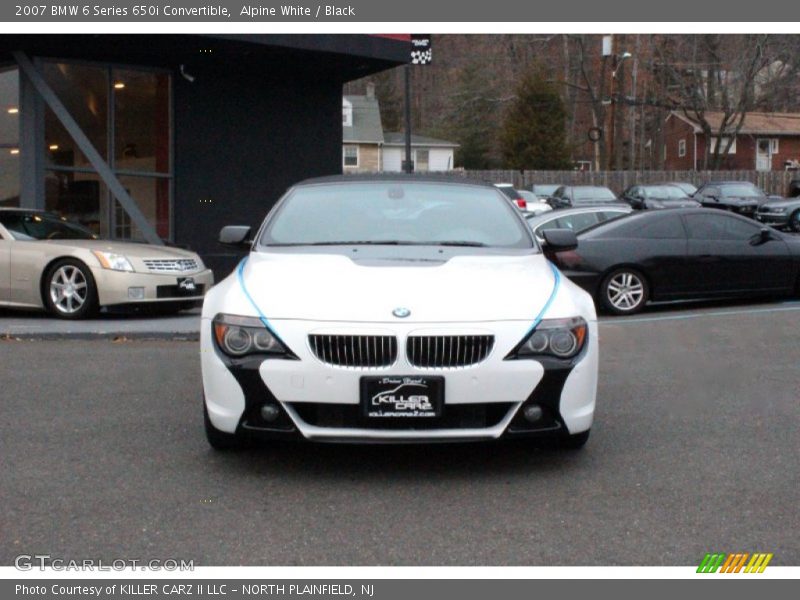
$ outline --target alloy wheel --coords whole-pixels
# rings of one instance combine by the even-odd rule
[[[621,311],[627,312],[635,309],[641,304],[644,298],[644,284],[640,278],[634,273],[624,271],[617,274],[609,280],[606,291],[608,299],[612,306]]]
[[[54,307],[62,314],[69,315],[76,313],[82,308],[88,297],[89,291],[85,274],[76,266],[67,264],[60,267],[51,276],[49,288],[50,298]]]

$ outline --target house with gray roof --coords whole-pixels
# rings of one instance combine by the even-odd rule
[[[405,156],[405,136],[403,132],[384,132],[381,119],[379,103],[374,92],[374,85],[368,83],[366,95],[347,95],[343,97],[342,110],[343,145],[343,173],[380,172],[398,172],[402,170],[402,162]],[[419,135],[411,135],[412,158],[416,172],[453,170],[454,149],[459,145],[453,142]]]

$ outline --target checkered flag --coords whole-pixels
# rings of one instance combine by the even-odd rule
[[[411,64],[416,65],[426,65],[432,63],[432,54],[431,37],[429,34],[421,35],[411,35],[411,52],[410,54]]]

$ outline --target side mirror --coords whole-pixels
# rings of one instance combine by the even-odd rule
[[[549,229],[541,232],[541,235],[544,240],[544,250],[549,253],[567,251],[576,249],[578,245],[578,240],[574,231],[567,229]]]
[[[234,246],[249,246],[253,241],[250,239],[252,227],[248,226],[225,226],[220,231],[218,241],[222,244]]]
[[[760,232],[751,238],[751,245],[759,245],[767,242],[771,240],[775,239],[773,235],[772,231],[769,227],[761,228]]]

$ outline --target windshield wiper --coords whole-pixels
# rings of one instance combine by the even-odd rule
[[[357,245],[382,245],[405,246],[443,246],[466,247],[487,247],[487,244],[479,242],[463,240],[427,241],[380,240],[351,240],[347,241],[304,242],[296,243],[278,243],[268,244],[268,246],[276,247],[299,246],[340,246]]]
[[[346,241],[336,241],[314,242],[284,243],[277,243],[269,244],[269,246],[332,246],[363,245],[418,245],[417,242],[394,240],[350,240]]]
[[[459,247],[487,247],[487,244],[479,242],[463,240],[454,240],[450,241],[444,241],[436,242],[432,245],[450,246]]]

